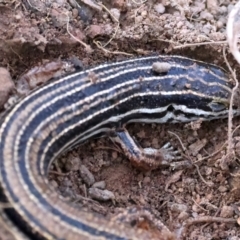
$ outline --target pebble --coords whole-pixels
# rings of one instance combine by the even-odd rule
[[[182,212],[186,212],[188,209],[187,205],[181,204],[172,204],[170,208],[171,208],[172,211],[180,213]]]
[[[50,184],[53,188],[57,189],[59,185],[58,185],[57,181],[53,180],[52,181],[51,179]]]
[[[227,187],[223,186],[221,186],[218,188],[219,192],[223,193],[227,191],[228,190]]]
[[[151,182],[151,178],[149,177],[144,177],[143,182],[143,184],[149,184]]]
[[[211,11],[213,11],[219,8],[219,5],[217,0],[208,0],[206,1],[207,7],[207,9]]]
[[[92,186],[94,184],[95,180],[94,176],[93,175],[88,169],[85,165],[81,165],[79,169],[80,175],[85,183],[89,186]]]
[[[52,8],[50,12],[50,17],[51,15],[52,21],[54,26],[60,28],[66,25],[67,17],[68,16],[71,14],[65,12],[68,10],[61,10],[58,8]]]
[[[182,221],[189,219],[190,216],[189,215],[187,212],[184,211],[182,212],[178,215],[178,219]]]
[[[80,166],[80,161],[79,157],[73,157],[75,158],[68,159],[68,160],[65,165],[66,170],[69,171],[75,171],[79,170]]]
[[[75,20],[78,16],[78,9],[74,8],[72,11],[72,15],[74,19],[75,17]]]
[[[94,38],[97,36],[102,34],[103,30],[101,26],[97,25],[90,25],[87,30],[86,33],[87,36],[93,39]]]
[[[171,68],[171,64],[170,64],[166,62],[154,62],[152,65],[152,70],[157,73],[164,73],[168,72]]]
[[[116,8],[112,8],[111,10],[110,8],[111,17],[113,21],[117,21],[115,20],[119,21],[120,17],[120,15],[121,15],[119,10]]]
[[[157,13],[162,14],[165,12],[165,6],[164,8],[163,4],[159,3],[160,4],[156,4],[154,7],[154,9]]]
[[[124,11],[126,8],[126,4],[125,0],[113,0],[111,1],[113,6],[116,8],[117,8],[121,11]]]
[[[220,217],[225,218],[232,218],[234,215],[234,209],[230,206],[228,206],[224,205],[221,210]]]
[[[212,14],[206,11],[204,11],[200,13],[200,17],[203,19],[205,19],[209,21],[214,19]]]
[[[104,181],[98,181],[100,182],[95,182],[92,186],[92,187],[100,189],[105,189],[106,187],[106,182]]]
[[[106,201],[115,199],[115,195],[111,191],[107,190],[103,190],[96,188],[89,188],[88,192],[90,197],[94,199],[102,201]]]
[[[24,83],[26,80],[31,90],[35,88],[41,84],[46,82],[51,79],[59,76],[63,74],[63,71],[64,63],[60,61],[56,61],[54,62],[49,62],[44,64],[40,66],[37,66],[31,69],[25,74],[23,75],[19,81],[20,82]],[[17,91],[21,94],[22,89],[21,88]],[[21,85],[22,84],[18,85],[21,86]]]
[[[0,108],[2,108],[7,101],[10,95],[13,91],[15,87],[9,72],[6,68],[0,67],[0,76],[1,76],[0,80],[0,84],[1,88],[0,89]]]

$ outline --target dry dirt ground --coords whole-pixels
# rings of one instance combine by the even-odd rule
[[[137,206],[149,208],[173,233],[187,223],[185,239],[193,240],[222,239],[240,240],[240,228],[236,221],[240,218],[239,187],[240,175],[238,154],[240,150],[239,136],[240,130],[234,133],[234,147],[236,155],[225,169],[222,163],[226,153],[226,147],[220,148],[227,141],[227,119],[197,124],[159,125],[155,124],[132,124],[127,127],[130,132],[142,146],[159,148],[168,141],[177,149],[182,152],[180,141],[170,131],[178,135],[186,150],[184,160],[188,159],[192,164],[191,168],[176,169],[166,168],[144,173],[136,170],[108,138],[93,140],[63,156],[51,167],[49,178],[51,183],[59,193],[79,206],[83,206],[104,216],[111,217],[120,209]],[[222,52],[226,36],[225,32],[227,17],[235,2],[227,0],[125,0],[103,0],[101,8],[91,1],[59,0],[21,0],[0,0],[0,66],[8,69],[16,87],[21,76],[33,67],[40,66],[50,61],[71,60],[75,65],[87,67],[108,61],[116,61],[133,57],[154,54],[177,54],[216,64],[226,68]],[[107,201],[97,200],[98,196],[89,195],[89,182],[93,181],[109,191]],[[229,53],[226,54],[230,64],[238,73],[239,68]],[[240,119],[236,118],[233,123],[234,127],[238,126]],[[12,239],[4,233],[1,239]],[[0,88],[5,90],[3,79]],[[8,96],[1,101],[7,102]],[[1,112],[6,104],[2,103]]]

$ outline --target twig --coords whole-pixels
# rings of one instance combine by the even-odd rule
[[[88,45],[79,39],[74,36],[74,35],[70,33],[69,28],[69,22],[70,20],[68,15],[66,13],[67,19],[67,31],[70,36],[75,40],[85,47],[86,52],[89,53],[93,52],[92,48]]]
[[[129,56],[133,56],[134,55],[129,53],[117,51],[111,51],[104,48],[99,41],[95,41],[94,39],[93,43],[97,45],[96,46],[105,52],[105,53],[118,54]]]
[[[100,6],[106,10],[104,11],[107,11],[113,19],[117,22],[117,26],[115,31],[113,35],[106,44],[103,45],[103,47],[106,47],[113,39],[116,35],[119,28],[120,24],[117,18],[110,12],[106,6],[101,3],[99,3]]]
[[[232,69],[226,57],[225,48],[224,46],[223,51],[223,53],[224,59],[230,71],[235,82],[235,85],[232,91],[231,97],[230,100],[229,108],[228,121],[228,142],[227,155],[230,155],[233,148],[232,133],[232,128],[233,110],[233,103],[234,97],[238,88],[239,85],[237,79],[236,80],[236,75],[234,71]]]
[[[177,49],[182,48],[196,46],[204,45],[219,44],[227,44],[227,41],[217,41],[213,42],[207,42],[197,43],[193,43],[185,44],[173,47],[173,49]]]

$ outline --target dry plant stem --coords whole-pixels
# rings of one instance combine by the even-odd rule
[[[180,143],[180,144],[182,148],[186,153],[186,156],[184,153],[184,157],[185,155],[191,162],[192,164],[193,162],[193,161],[183,144],[181,139],[180,138],[177,134],[170,131],[168,131],[168,132],[176,137]],[[199,170],[199,169],[198,165],[194,163],[193,165],[196,169],[198,173],[198,174],[201,179],[207,186],[212,187],[213,183],[212,185],[212,182],[208,182],[204,179]]]
[[[213,183],[211,182],[207,182],[203,177],[200,172],[199,168],[197,164],[194,164],[194,165],[197,170],[199,176],[204,183],[209,187],[213,187]]]
[[[204,45],[219,44],[227,44],[227,41],[217,41],[213,42],[207,42],[197,43],[185,44],[177,46],[174,46],[173,49],[177,49],[189,47],[196,46]]]
[[[75,37],[75,36],[70,33],[69,28],[69,22],[70,20],[68,15],[66,13],[67,19],[67,26],[66,24],[67,28],[67,31],[70,36],[82,45],[84,46],[87,53],[92,53],[93,51],[91,47],[79,39]]]
[[[102,207],[100,203],[88,197],[84,197],[80,195],[76,196],[78,197],[73,201],[73,203],[77,203],[84,200],[85,201],[94,203],[95,205],[102,208],[103,209],[104,209],[103,205]]]
[[[105,46],[102,47],[106,47],[113,39],[115,37],[120,25],[120,24],[117,18],[110,12],[106,6],[100,3],[99,2],[99,6],[100,6],[106,10],[104,11],[107,11],[113,19],[117,22],[117,26],[115,31],[113,35],[107,43],[103,45]]]
[[[94,1],[90,0],[81,0],[82,2],[93,9],[97,11],[101,11],[102,10],[100,4],[96,4]]]
[[[227,33],[227,38],[231,53],[232,53],[234,57],[240,65],[240,53],[238,49],[237,42],[238,44],[238,38],[240,31],[240,1],[238,1],[238,2],[234,7],[230,13],[228,19],[226,31]]]
[[[202,159],[195,161],[195,164],[199,162],[201,162],[205,160],[210,158],[211,157],[215,156],[217,154],[222,150],[223,150],[223,148],[227,145],[227,141],[225,142],[224,142],[220,148],[218,150],[207,156],[202,158]]]
[[[193,198],[192,196],[192,200],[197,207],[201,209],[203,209],[201,210],[207,213],[209,212],[209,211],[205,209],[196,202]]]
[[[230,100],[229,108],[228,123],[228,144],[227,155],[230,155],[232,152],[233,147],[232,134],[232,127],[233,111],[232,112],[233,107],[233,103],[234,97],[238,88],[238,81],[237,81],[235,72],[234,72],[229,64],[228,60],[226,59],[225,46],[223,49],[223,53],[224,59],[228,67],[235,82],[235,85],[232,91],[231,97]]]
[[[238,125],[234,130],[232,134],[234,134],[240,127],[240,125]]]
[[[95,39],[93,42],[98,48],[102,50],[106,53],[114,54],[118,55],[119,54],[120,55],[133,56],[133,54],[127,53],[126,52],[112,51],[105,49],[102,45],[101,47],[101,43],[99,41],[95,41]]]
[[[229,16],[227,24],[227,38],[231,53],[232,53],[234,57],[240,65],[240,53],[237,46],[239,33],[240,33],[240,1],[238,1],[238,2],[234,7],[230,13]],[[233,100],[239,84],[236,78],[236,74],[235,73],[230,66],[226,58],[225,52],[225,48],[224,47],[223,52],[224,58],[227,65],[235,82],[235,86],[233,89],[230,101],[229,111],[228,124],[228,148],[227,155],[231,155],[233,147],[232,136],[232,122],[233,114],[232,112]]]
[[[68,173],[62,173],[57,171],[51,170],[47,173],[56,175],[61,176],[67,176],[70,174]]]
[[[108,150],[115,151],[121,154],[125,154],[119,149],[118,149],[110,147],[97,147],[94,149],[99,150]]]
[[[216,217],[206,216],[204,217],[199,217],[195,219],[192,219],[188,220],[184,223],[184,227],[189,227],[191,225],[198,223],[206,222],[209,223],[217,222],[222,223],[236,223],[236,219],[232,218],[228,218]]]
[[[212,223],[208,222],[204,224],[201,228],[201,233],[203,233],[203,229],[211,224]],[[219,206],[213,217],[216,217],[218,215],[220,211],[220,207]]]
[[[40,9],[37,8],[31,4],[29,0],[26,1],[28,2],[29,6],[36,10],[41,12]]]
[[[205,157],[204,157],[201,159],[195,162],[195,164],[199,162],[203,161],[210,158],[211,157],[215,156],[217,154],[222,150],[223,150],[223,148],[227,145],[228,141],[227,141],[225,142],[224,142],[220,148],[216,151],[209,155]],[[240,125],[238,125],[232,132],[232,137],[236,131],[240,128]]]
[[[159,39],[155,39],[149,40],[149,42],[158,41],[170,43],[174,45],[178,45],[180,43],[170,40],[169,40],[158,38]],[[172,48],[175,49],[175,47]]]
[[[187,150],[185,146],[183,144],[180,138],[176,133],[169,131],[167,132],[175,136],[178,140],[179,141],[182,148],[184,152]]]
[[[144,6],[144,4],[141,4],[143,5],[139,5],[141,6],[135,10],[134,13],[134,18],[135,20],[134,19],[136,25],[137,23],[136,18],[138,14],[138,13]]]
[[[194,224],[203,223],[201,222],[212,223],[216,222],[221,223],[236,223],[236,219],[230,218],[214,217],[208,216],[204,216],[206,217],[199,217],[195,219],[192,219],[185,221],[181,229],[179,230],[178,237],[177,239],[181,240],[185,239],[187,230],[188,227]]]
[[[139,2],[135,0],[133,0],[131,1],[138,5],[142,5],[144,3],[148,1],[146,0],[141,0],[143,1],[140,0]]]
[[[183,144],[182,140],[181,139],[177,134],[170,131],[168,131],[168,132],[176,137],[180,144],[184,152],[187,152],[185,153],[187,154],[181,153],[182,156],[186,158],[190,161],[191,161],[192,164],[193,162],[193,161],[188,152],[187,149]]]

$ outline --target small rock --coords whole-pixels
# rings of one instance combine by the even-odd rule
[[[144,9],[141,13],[141,16],[145,18],[147,16],[148,12],[145,10]]]
[[[100,5],[95,3],[94,1],[90,0],[83,0],[81,1],[89,7],[95,10],[96,11],[100,11],[101,13],[102,7]]]
[[[225,206],[227,205],[223,206],[221,210],[220,217],[227,218],[232,218],[234,215],[234,209],[230,206]]]
[[[89,188],[89,191],[88,192],[90,197],[94,199],[102,201],[106,201],[115,199],[115,197],[113,193],[114,192],[112,192],[108,190],[103,190],[96,188]]]
[[[4,109],[8,109],[9,108],[15,104],[19,101],[19,97],[17,96],[11,96],[7,99],[9,100],[4,104]]]
[[[200,17],[203,19],[207,19],[205,20],[210,21],[214,19],[212,14],[206,11],[204,11],[200,13]]]
[[[187,205],[183,204],[172,204],[170,208],[173,212],[176,212],[181,213],[182,212],[186,212],[188,209]]]
[[[219,5],[217,0],[208,0],[206,1],[207,5],[207,9],[211,11],[213,11],[219,8]]]
[[[151,182],[151,178],[149,177],[144,177],[143,182],[143,184],[149,184]]]
[[[223,193],[227,191],[228,190],[226,186],[221,186],[218,188],[219,192]]]
[[[220,14],[225,15],[226,14],[227,15],[228,10],[226,6],[222,6],[218,9],[220,13]]]
[[[62,6],[65,4],[66,4],[66,0],[56,0],[56,2],[60,8]]]
[[[21,77],[17,82],[17,91],[20,96],[26,96],[30,91],[31,90],[26,78],[25,77]]]
[[[113,0],[111,1],[113,5],[113,7],[117,8],[121,11],[125,11],[127,6],[126,5],[126,1],[124,0]]]
[[[72,8],[77,8],[78,6],[77,2],[74,0],[68,0],[68,1]]]
[[[58,188],[58,184],[55,180],[51,180],[50,183],[51,186],[56,189]]]
[[[78,9],[74,8],[72,11],[72,15],[74,19],[75,17],[75,20],[78,16]]]
[[[219,29],[223,28],[224,24],[220,19],[219,21],[217,21],[216,25],[217,29]]]
[[[204,148],[207,143],[207,140],[205,139],[201,139],[203,140],[198,140],[189,146],[190,152],[193,156],[196,156],[202,148]]]
[[[15,19],[17,22],[21,20],[22,16],[17,14],[16,16],[15,14]]]
[[[137,23],[141,23],[143,21],[143,17],[141,16],[136,16],[135,21]]]
[[[192,211],[193,211],[192,215],[194,216],[193,212],[194,214],[195,212],[195,214],[201,211],[198,205],[194,204],[192,206]]]
[[[210,176],[212,174],[213,170],[211,167],[205,167],[204,170],[205,170],[205,174],[206,176]]]
[[[187,212],[184,211],[182,212],[178,215],[178,219],[182,221],[189,219],[190,216],[189,215]]]
[[[80,175],[85,183],[89,186],[92,186],[94,184],[95,180],[95,179],[92,173],[88,170],[86,166],[82,165],[81,165],[79,169]]]
[[[100,189],[105,189],[106,187],[106,182],[104,181],[98,181],[100,182],[95,182],[92,186],[92,187]]]
[[[57,8],[52,8],[50,12],[50,14],[52,18],[53,25],[56,27],[62,27],[66,25],[67,20],[67,16],[71,15],[65,12],[67,11],[65,10],[66,11],[62,10],[58,9],[60,8],[55,9]]]
[[[112,8],[111,10],[110,8],[111,17],[113,21],[116,21],[117,19],[117,23],[120,18],[120,14],[121,15],[119,10],[116,8]]]
[[[171,64],[170,64],[166,62],[154,62],[152,65],[152,70],[157,73],[164,73],[168,72],[171,68]]]
[[[116,160],[118,157],[118,153],[115,151],[113,151],[111,155],[113,160]]]
[[[65,188],[61,188],[60,191],[63,197],[68,198],[69,198],[73,199],[75,196],[72,189],[68,187],[63,187]]]
[[[72,187],[72,183],[68,178],[64,178],[61,184],[63,185],[61,186],[68,187]]]
[[[91,38],[93,39],[94,38],[97,36],[102,34],[103,32],[103,30],[101,26],[99,25],[90,25],[86,32],[86,35]]]
[[[162,14],[165,12],[165,6],[164,8],[163,4],[159,3],[160,4],[156,4],[154,7],[154,9],[157,13]]]
[[[46,82],[51,79],[59,76],[63,74],[64,70],[64,63],[60,61],[52,61],[54,62],[49,62],[33,68],[29,70],[26,74],[23,75],[19,81],[20,82],[22,82],[27,81],[27,82],[29,85],[30,89],[33,89],[39,85]],[[20,93],[18,88],[18,92],[21,94],[22,89],[20,89]]]
[[[80,161],[79,157],[73,157],[75,158],[68,159],[65,165],[66,170],[69,171],[75,171],[79,170],[80,166]]]
[[[0,108],[4,107],[3,106],[7,101],[9,97],[9,96],[13,91],[15,87],[11,77],[10,74],[7,69],[0,67],[0,87],[1,85],[0,92]]]

